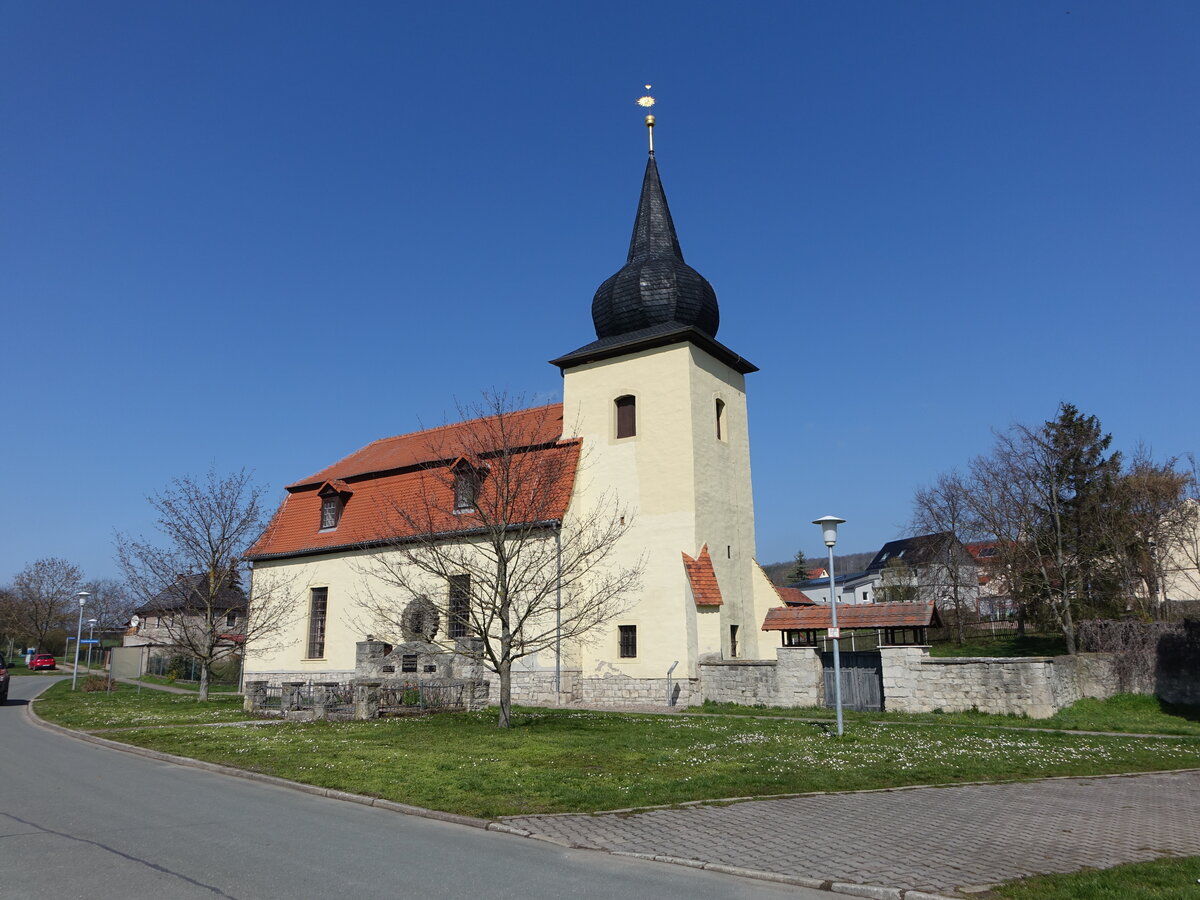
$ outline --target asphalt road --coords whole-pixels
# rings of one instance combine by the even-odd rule
[[[730,898],[826,900],[835,895],[681,867],[564,848],[542,842],[380,810],[152,760],[87,743],[40,728],[26,718],[26,703],[52,680],[42,676],[14,676],[8,704],[0,709],[0,897],[239,898],[310,898],[558,898]]]

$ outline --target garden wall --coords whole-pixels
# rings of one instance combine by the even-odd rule
[[[975,709],[985,713],[1027,715],[1034,718],[1047,718],[1083,697],[1106,698],[1117,692],[1118,685],[1111,661],[1099,654],[1087,654],[1074,657],[986,658],[933,658],[924,647],[882,647],[885,708],[891,711],[914,712],[960,712]]]

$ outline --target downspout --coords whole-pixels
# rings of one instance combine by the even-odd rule
[[[555,677],[556,705],[561,704],[561,573],[562,569],[561,548],[561,530],[562,524],[560,520],[555,530],[556,542],[556,624],[555,647]]]

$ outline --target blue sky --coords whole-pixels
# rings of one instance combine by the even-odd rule
[[[1050,418],[1064,399],[1099,417],[1122,449],[1145,441],[1160,456],[1197,450],[1200,157],[1200,5],[1190,2],[815,2],[700,4],[157,2],[31,2],[0,5],[0,290],[5,326],[2,463],[13,483],[0,552],[0,584],[37,557],[66,556],[94,577],[114,575],[112,532],[150,529],[146,496],[177,475],[249,467],[276,498],[284,486],[376,438],[441,423],[486,387],[556,400],[561,376],[546,361],[591,340],[590,299],[597,285],[623,263],[646,152],[637,96],[654,83],[659,165],[687,260],[714,284],[722,309],[720,340],[761,367],[748,384],[759,558],[770,562],[821,547],[813,518],[831,513],[847,518],[839,551],[873,550],[903,529],[914,488],[990,448],[992,428]]]

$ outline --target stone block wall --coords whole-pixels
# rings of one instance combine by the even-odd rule
[[[985,713],[1027,715],[1034,718],[1047,718],[1082,697],[1105,698],[1115,693],[1116,681],[1111,665],[1102,656],[1006,658],[931,658],[923,647],[881,647],[885,708],[892,711],[913,712],[960,712],[975,709]]]
[[[790,707],[820,706],[823,702],[823,681],[820,657],[814,648],[782,647],[776,650],[777,660],[723,660],[701,663],[700,669],[703,700],[751,705]]]
[[[667,706],[667,678],[637,679],[619,675],[603,677],[579,678],[575,684],[574,701],[587,705],[654,705]],[[673,678],[670,683],[676,706],[688,706],[701,701],[699,679]]]

